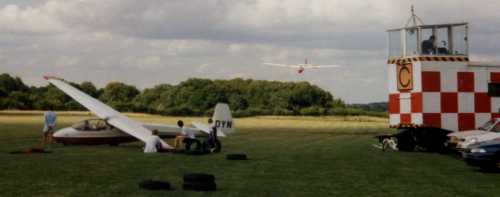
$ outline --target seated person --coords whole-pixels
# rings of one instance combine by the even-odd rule
[[[106,130],[107,128],[107,126],[105,122],[101,120],[99,120],[96,124],[96,130]]]
[[[445,55],[449,54],[449,52],[446,46],[447,45],[446,41],[441,41],[443,46],[442,47],[438,47],[437,50],[437,54],[445,54]]]
[[[158,135],[158,130],[154,130],[153,129],[152,134],[147,140],[144,149],[144,153],[151,153],[162,152],[166,152],[169,150],[165,148],[164,148],[161,142],[161,140],[159,136]]]
[[[422,54],[436,54],[436,48],[434,44],[435,38],[435,36],[433,35],[431,36],[430,36],[428,40],[424,40],[421,45],[422,50]]]
[[[91,128],[88,120],[86,120],[84,121],[83,130],[87,131],[92,129]]]
[[[186,136],[186,134],[185,130],[183,126],[184,126],[184,124],[182,120],[178,120],[177,123],[177,124],[181,129],[181,133],[176,136],[175,139],[174,144],[174,148],[178,150],[180,146],[180,145],[183,141]]]

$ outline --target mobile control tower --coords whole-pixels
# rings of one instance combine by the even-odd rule
[[[475,129],[491,119],[500,117],[500,65],[469,61],[468,23],[437,24],[431,25],[424,24],[414,13],[412,8],[412,15],[405,27],[388,30],[389,41],[388,45],[388,79],[390,126],[399,129],[398,140],[398,149],[403,150],[414,150],[416,146],[431,151],[438,151],[443,149],[447,133]]]

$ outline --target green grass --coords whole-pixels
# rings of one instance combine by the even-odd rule
[[[395,131],[387,129],[387,120],[373,117],[266,117],[243,118],[236,120],[237,133],[223,140],[223,153],[200,156],[191,156],[180,154],[142,154],[140,143],[123,144],[117,147],[101,146],[72,146],[52,145],[50,148],[53,153],[40,155],[13,155],[7,153],[14,150],[25,149],[40,143],[42,116],[39,112],[0,112],[0,196],[182,196],[494,196],[500,194],[500,175],[482,173],[465,165],[459,158],[453,156],[427,153],[383,152],[372,147],[373,135]],[[218,188],[216,192],[191,192],[182,190],[182,174],[190,172],[207,172],[215,175]],[[175,186],[175,191],[146,191],[138,188],[138,181],[151,178],[170,181]],[[58,129],[75,122],[89,117],[87,113],[73,113],[59,115]],[[174,124],[178,117],[165,117],[133,114],[132,118],[144,121]],[[226,153],[246,153],[251,160],[245,161],[230,161],[225,159]],[[181,118],[186,121],[202,121],[206,118]]]

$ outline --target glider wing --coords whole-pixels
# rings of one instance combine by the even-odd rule
[[[324,68],[339,68],[342,66],[336,65],[312,65],[304,68],[308,68],[315,69]]]
[[[131,119],[98,100],[88,95],[72,86],[60,79],[53,77],[44,77],[47,81],[62,91],[69,96],[82,105],[97,116],[105,120],[110,124],[124,132],[144,142],[152,135],[151,131],[146,128],[140,123]],[[170,148],[172,147],[162,141],[163,146],[166,148]]]
[[[291,65],[283,64],[267,63],[262,63],[265,65],[279,67],[295,68],[300,68],[300,66],[298,65]]]

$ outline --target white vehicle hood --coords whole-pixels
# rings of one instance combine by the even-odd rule
[[[468,130],[470,131],[456,132],[448,134],[448,137],[455,137],[460,139],[469,137],[474,136],[482,135],[486,134],[491,132],[489,132],[480,130]]]
[[[490,132],[487,133],[483,135],[473,136],[469,137],[472,138],[476,138],[478,142],[482,142],[492,140],[496,140],[494,139],[500,138],[500,133]]]
[[[461,148],[466,148],[471,145],[485,142],[487,141],[500,139],[500,133],[491,132],[487,132],[487,133],[481,135],[477,135],[465,137],[463,142],[459,143],[458,147],[459,146]]]

